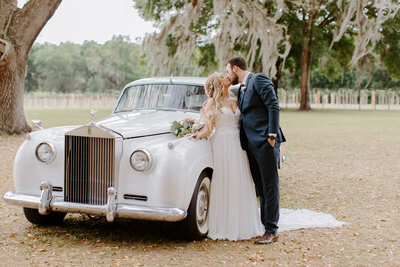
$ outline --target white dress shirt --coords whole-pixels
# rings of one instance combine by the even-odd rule
[[[246,84],[247,79],[250,73],[249,71],[244,78],[241,84],[245,86]]]

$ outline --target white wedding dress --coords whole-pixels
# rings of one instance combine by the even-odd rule
[[[214,133],[211,139],[213,154],[214,170],[211,182],[209,212],[208,222],[209,228],[208,236],[212,239],[235,240],[249,239],[253,237],[259,236],[264,233],[264,227],[261,222],[257,201],[254,183],[252,179],[246,152],[242,150],[239,137],[239,126],[240,110],[237,108],[234,114],[231,109],[223,106],[220,113],[216,115],[216,124]]]

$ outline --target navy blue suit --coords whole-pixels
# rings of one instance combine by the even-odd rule
[[[280,107],[271,81],[266,75],[261,73],[257,74],[249,73],[245,84],[246,88],[245,92],[239,90],[238,94],[239,108],[241,112],[240,125],[240,140],[242,148],[246,150],[249,160],[251,172],[254,180],[257,192],[260,198],[261,219],[267,233],[277,233],[279,216],[279,201],[280,203],[278,170],[280,155],[280,143],[285,142],[285,138],[279,126],[279,119]],[[269,144],[268,139],[270,133],[276,133],[277,137],[274,148]]]

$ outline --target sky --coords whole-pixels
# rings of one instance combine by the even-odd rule
[[[62,42],[71,42],[81,44],[86,40],[92,40],[102,44],[106,41],[110,40],[114,35],[128,35],[131,41],[135,41],[138,38],[142,38],[147,33],[155,32],[151,22],[144,21],[138,14],[135,8],[132,0],[63,0],[52,17],[47,23],[35,41],[38,43],[49,43],[58,44]],[[18,0],[18,6],[21,7],[29,0]]]

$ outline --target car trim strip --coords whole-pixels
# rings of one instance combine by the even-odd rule
[[[130,137],[123,138],[123,140],[133,139],[145,137],[155,136],[167,134],[169,134],[172,132],[164,132],[160,133],[154,134],[145,135]]]

